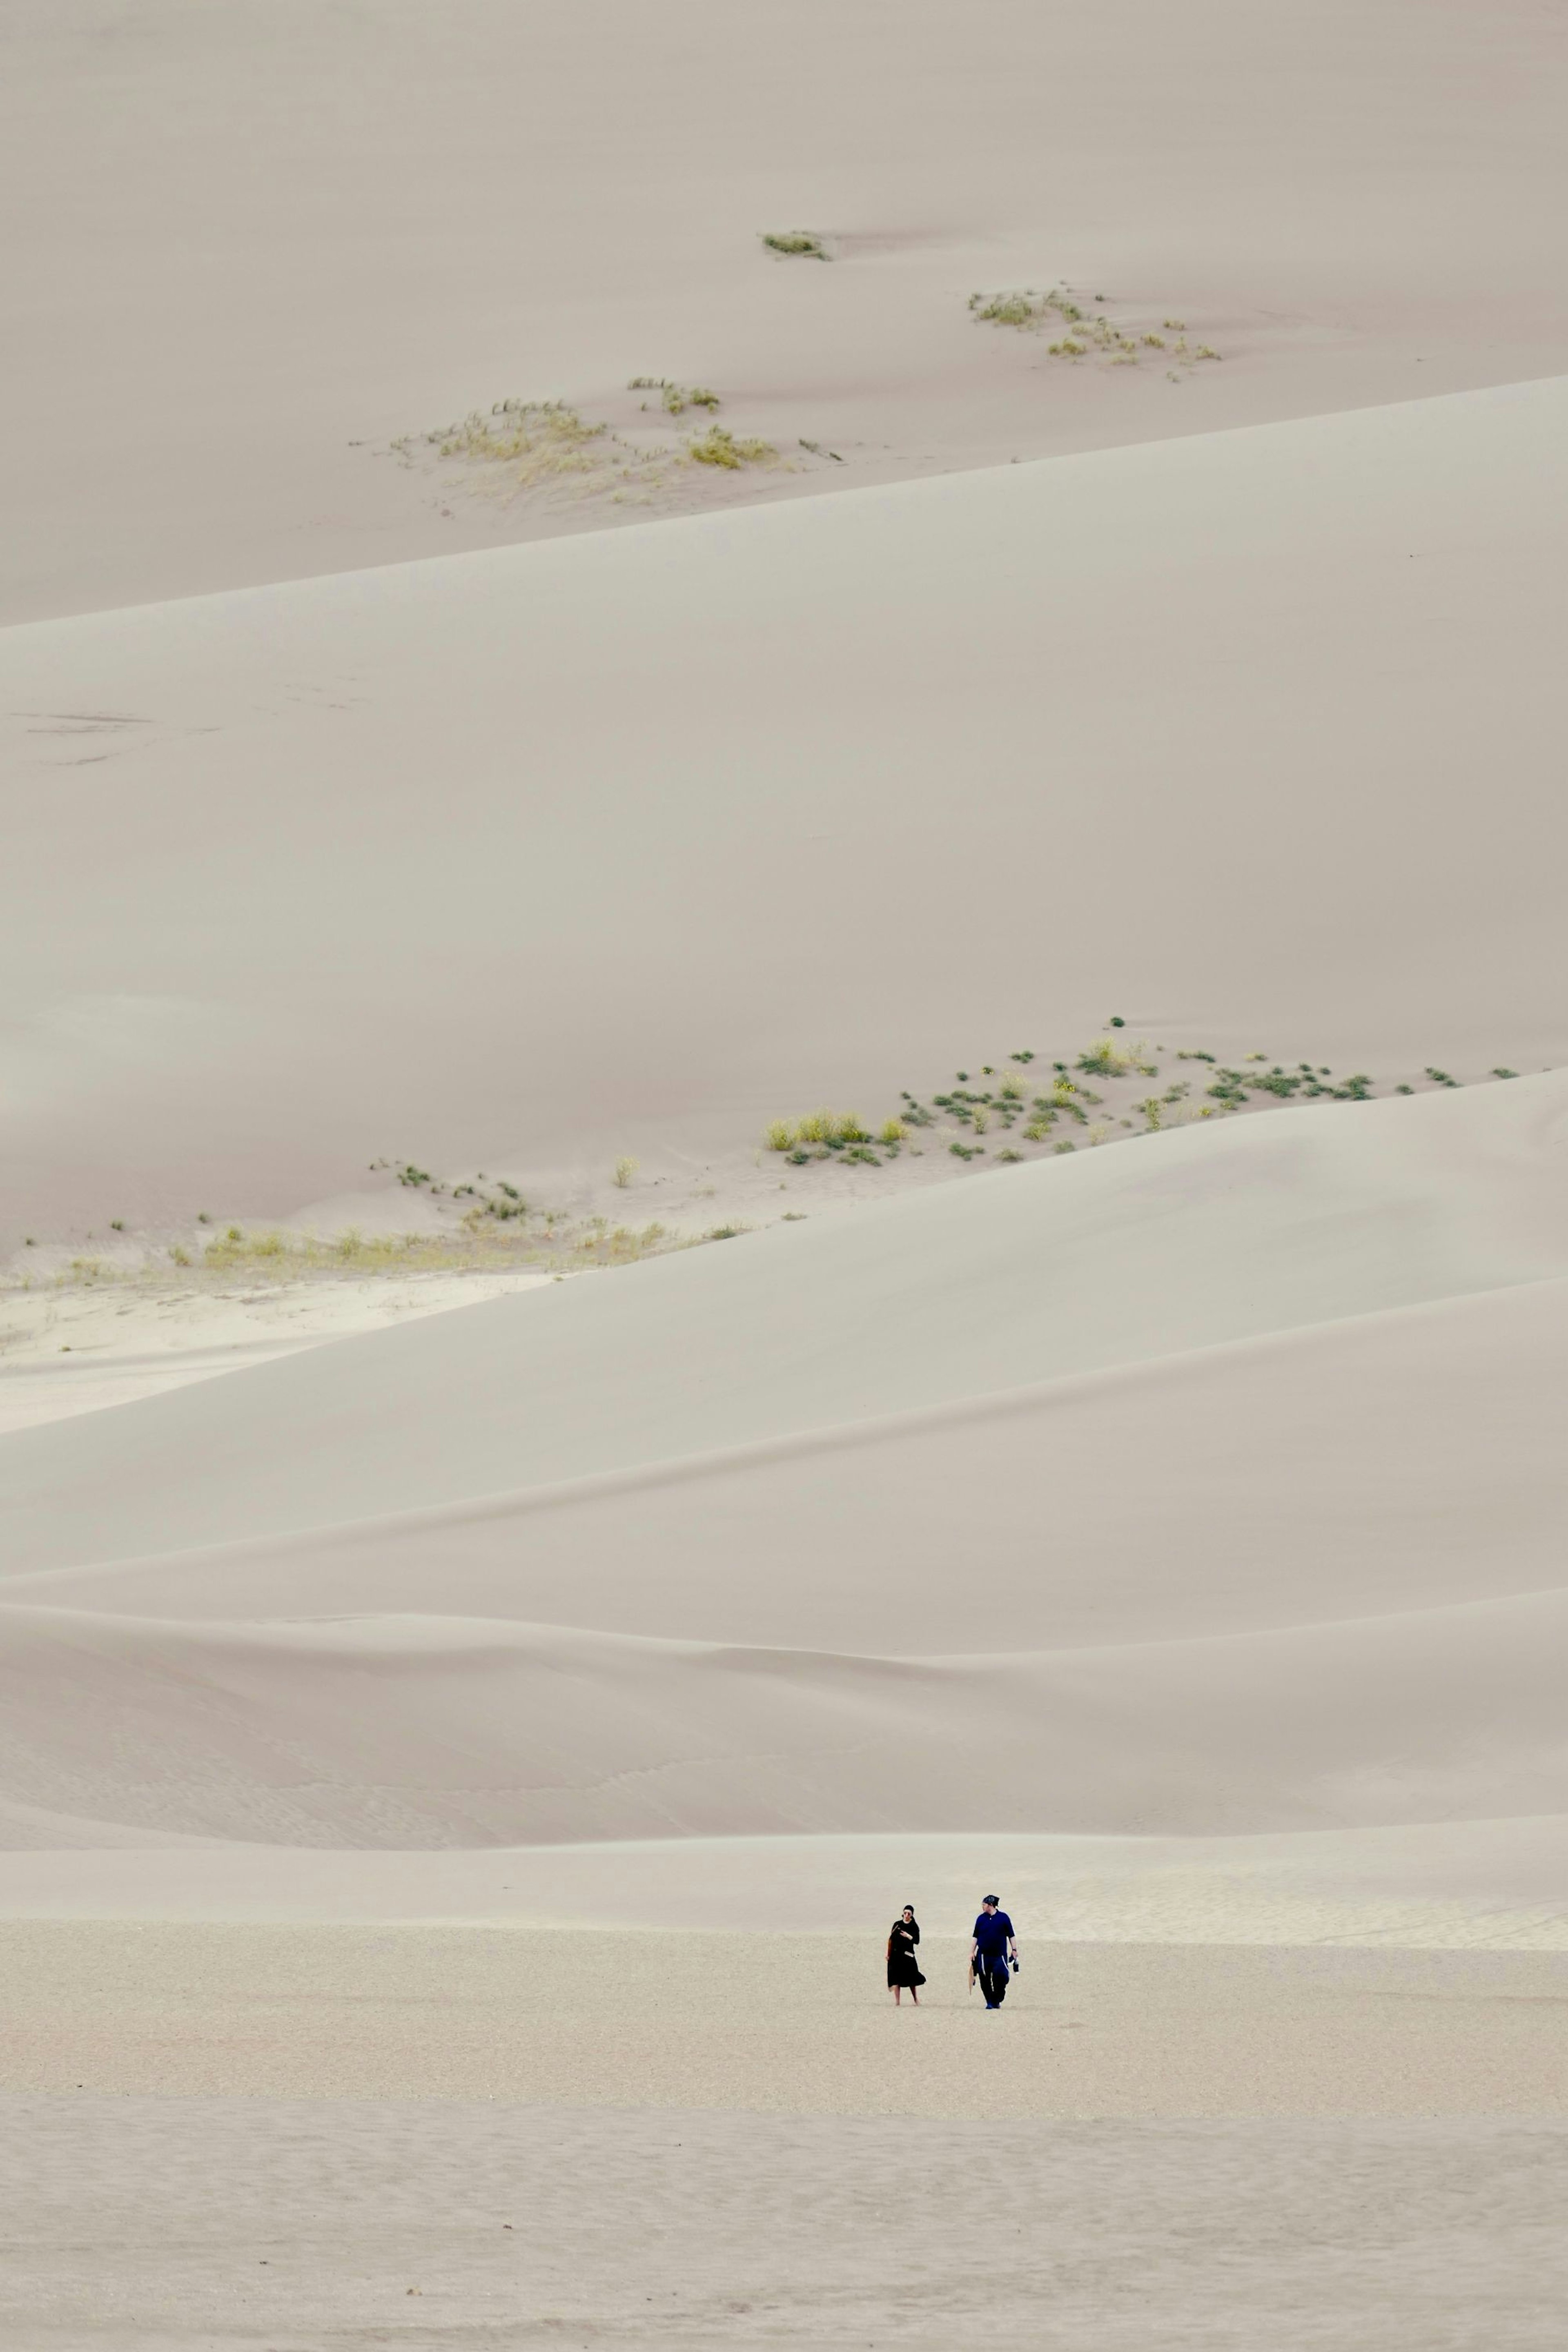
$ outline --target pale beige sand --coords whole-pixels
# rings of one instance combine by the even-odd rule
[[[978,2124],[521,2109],[479,2104],[111,2098],[0,2098],[0,2175],[9,2229],[0,2307],[11,2340],[53,2352],[131,2344],[139,2352],[316,2352],[316,2347],[584,2346],[838,2346],[934,2352],[989,2336],[1052,2352],[1255,2352],[1260,2342],[1293,2352],[1557,2352],[1567,2280],[1561,2219],[1567,2147],[1561,2125],[1487,2121]]]
[[[233,1287],[182,1288],[177,1276],[161,1281],[13,1291],[0,1301],[0,1434],[158,1394],[346,1336],[531,1288],[549,1277],[532,1273],[474,1273],[375,1276],[336,1274],[327,1280]]]
[[[195,1215],[276,1215],[348,1192],[384,1154],[514,1176],[535,1199],[629,1152],[644,1164],[626,1209],[638,1223],[705,1163],[751,1162],[765,1120],[827,1098],[870,1109],[1016,1048],[1070,1053],[1115,1012],[1165,1040],[1384,1074],[1432,1062],[1467,1077],[1568,1059],[1560,1008],[1558,602],[1567,384],[1559,381],[1228,433],[15,630],[0,634],[0,703],[18,785],[0,879],[1,1068],[11,1116],[0,1236],[7,1246]],[[782,1171],[770,1197],[816,1213],[826,1171]]]
[[[1568,1076],[1556,1074],[1514,1084],[1153,1136],[1125,1150],[1047,1161],[786,1227],[358,1339],[119,1412],[15,1435],[0,1448],[0,1505],[10,1574],[512,1498],[521,1490],[809,1437],[901,1414],[982,1405],[1016,1391],[1400,1309],[1431,1308],[1430,1349],[1468,1356],[1475,1294],[1530,1287],[1539,1307],[1498,1305],[1520,1333],[1488,1350],[1493,1368],[1515,1345],[1549,1353],[1568,1255]],[[1235,1432],[1238,1456],[1274,1413],[1266,1381],[1236,1405],[1259,1426]]]
[[[858,1938],[912,1896],[928,1923],[970,1920],[981,1891],[1000,1886],[1030,1941],[1552,1952],[1568,1949],[1568,1906],[1563,1885],[1564,1817],[1552,1815],[1217,1838],[917,1833],[606,1841],[574,1846],[352,1850],[228,1843],[49,1812],[9,1798],[0,1808],[0,1917],[41,1920],[377,1925],[484,1926],[613,1935],[623,1929],[677,1933],[718,1917],[777,1920],[792,1931],[827,1931]]]
[[[145,1402],[10,1436],[0,1447],[6,1538],[0,1750],[21,1844],[37,1846],[39,1817],[72,1822],[72,1848],[188,1837],[263,1847],[429,1849],[786,1832],[999,1832],[1208,1838],[1441,1825],[1568,1810],[1557,1664],[1566,1627],[1552,1531],[1562,1507],[1551,1433],[1565,1291],[1561,1078],[1155,1137],[1133,1150],[1013,1171],[990,1188],[952,1187],[341,1343]],[[1516,1913],[1562,1890],[1533,1874],[1509,1897]]]
[[[921,1949],[928,1983],[918,2011],[895,2008],[881,1981],[881,1938],[777,1932],[558,1933],[516,1929],[9,1922],[0,1931],[6,1992],[0,2075],[5,2089],[287,2096],[477,2098],[564,2105],[729,2107],[758,2112],[994,2117],[1551,2115],[1568,2114],[1568,1955],[1029,1944],[1019,1919],[1025,1967],[998,2014],[966,1990],[967,1942],[929,1933]]]
[[[1199,431],[1559,373],[1568,362],[1563,260],[1563,58],[1552,15],[1523,0],[1329,0],[1303,8],[990,0],[982,26],[943,0],[908,0],[896,20],[818,1],[600,2],[590,19],[501,0],[228,0],[216,11],[170,0],[13,0],[5,14],[0,129],[9,215],[28,226],[7,258],[17,332],[9,367],[3,457],[8,618],[102,607],[400,559],[639,511],[558,500],[517,511],[434,491],[371,447],[508,394],[575,399],[592,415],[637,419],[626,380],[647,373],[718,385],[737,427],[771,436],[806,473],[773,478],[784,493]],[[972,324],[969,294],[1062,277],[1155,322],[1174,310],[1226,357],[1175,385],[1161,367],[1079,373],[1046,358],[1043,341]],[[832,265],[770,260],[757,233],[803,226],[835,236]],[[684,495],[757,497],[768,482],[708,473]],[[804,457],[802,436],[841,452],[843,466]]]
[[[1568,1280],[1562,959],[1562,56],[1547,13],[1405,0],[1298,9],[996,5],[984,28],[922,0],[892,20],[805,6],[533,7],[18,0],[1,36],[0,157],[19,177],[1,612],[0,744],[12,782],[0,878],[0,1252],[41,1286],[8,1317],[0,1441],[0,2134],[8,2336],[64,2352],[342,2345],[851,2343],[1553,2352],[1561,2339],[1567,1906],[1561,1410]],[[79,1250],[199,1242],[198,1212],[331,1231],[397,1213],[388,1153],[489,1171],[574,1213],[770,1226],[731,1244],[420,1320],[474,1288],[181,1306],[163,1332],[42,1286]],[[1020,1048],[1068,1056],[1115,1012],[1161,1041],[1466,1088],[1297,1110],[989,1174],[933,1146],[891,1171],[778,1167],[761,1129],[826,1098],[869,1113]],[[552,494],[509,503],[385,455],[390,438],[505,393],[559,394],[637,434],[628,375],[705,378],[799,470],[671,478],[644,511]],[[1074,368],[965,310],[969,293],[1066,277],[1111,317],[1183,315],[1225,358],[1194,370]],[[998,1882],[1025,1937],[1026,1970],[1000,2018],[965,1998],[959,1928]],[[923,1911],[930,2001],[895,2012],[879,1980],[885,1923],[907,1895]],[[822,228],[828,265],[767,258],[758,228]]]

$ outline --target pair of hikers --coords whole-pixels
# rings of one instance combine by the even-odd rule
[[[998,1896],[987,1895],[973,1928],[969,1969],[970,1984],[980,1983],[987,2011],[997,2011],[1005,1999],[1010,1974],[1018,1967],[1016,1934],[1009,1916],[1000,1908]],[[904,1990],[910,1990],[913,2003],[918,2006],[918,1988],[928,1980],[919,1969],[917,1952],[921,1935],[912,1906],[907,1905],[889,1932],[887,1958],[888,1982],[898,2006]]]

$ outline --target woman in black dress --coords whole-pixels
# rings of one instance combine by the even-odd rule
[[[910,1991],[912,2002],[918,2006],[918,1987],[927,1981],[918,1966],[916,1952],[921,1937],[921,1931],[911,1906],[906,1906],[889,1933],[887,1958],[888,1984],[892,1990],[896,2005],[901,2005],[901,1992],[905,1988]]]

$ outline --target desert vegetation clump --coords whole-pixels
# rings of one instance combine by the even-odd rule
[[[896,1116],[884,1120],[875,1139],[856,1113],[820,1108],[794,1120],[780,1118],[769,1122],[763,1132],[765,1149],[785,1154],[792,1165],[804,1166],[814,1160],[838,1159],[842,1164],[882,1164],[874,1142],[885,1158],[896,1158],[905,1139],[904,1122]]]
[[[1135,1073],[1151,1077],[1158,1075],[1157,1066],[1152,1060],[1152,1050],[1145,1041],[1141,1040],[1131,1047],[1124,1047],[1110,1035],[1094,1040],[1077,1058],[1076,1067],[1087,1074],[1113,1077]]]
[[[784,257],[809,257],[826,261],[830,258],[825,239],[818,234],[799,230],[762,233],[761,241],[766,249]]]
[[[479,1196],[456,1223],[440,1230],[365,1234],[353,1227],[327,1238],[279,1228],[248,1229],[233,1224],[206,1245],[199,1262],[204,1270],[218,1276],[236,1273],[281,1283],[314,1280],[335,1272],[388,1275],[533,1268],[567,1273],[633,1261],[688,1244],[658,1221],[635,1229],[597,1215],[576,1220],[546,1209],[533,1210],[510,1187]],[[475,1192],[471,1184],[452,1187],[454,1202]]]
[[[859,1123],[826,1110],[768,1124],[765,1144],[800,1168],[815,1162],[890,1160],[927,1129],[949,1156],[965,1163],[985,1157],[994,1136],[993,1162],[1016,1164],[1042,1146],[1056,1154],[1077,1148],[1071,1127],[1090,1148],[1268,1108],[1313,1102],[1363,1102],[1373,1098],[1377,1082],[1365,1071],[1336,1076],[1330,1066],[1302,1060],[1289,1067],[1254,1049],[1228,1066],[1213,1050],[1186,1045],[1175,1049],[1128,1035],[1126,1019],[1112,1014],[1102,1032],[1073,1055],[1043,1062],[1034,1048],[1014,1049],[1000,1065],[979,1063],[977,1076],[965,1068],[924,1100],[903,1087],[898,1110],[876,1128],[875,1144]],[[1450,1072],[1429,1065],[1422,1074],[1426,1087],[1442,1089],[1460,1083]],[[1169,1074],[1169,1082],[1152,1090],[1148,1082],[1160,1080],[1162,1062],[1186,1065],[1193,1075]],[[1515,1073],[1498,1065],[1489,1075],[1504,1078]],[[1395,1091],[1408,1095],[1417,1088],[1400,1081]]]
[[[1075,364],[1091,361],[1103,366],[1138,367],[1145,352],[1165,352],[1164,373],[1177,382],[1201,362],[1219,360],[1221,354],[1208,343],[1191,348],[1181,322],[1164,319],[1163,333],[1150,321],[1113,318],[1104,307],[1107,297],[1096,294],[1091,304],[1060,281],[1047,289],[1026,288],[972,294],[967,306],[974,321],[1025,331],[1052,331],[1056,338],[1047,344],[1047,356]],[[1173,348],[1165,339],[1172,331],[1179,336]]]
[[[672,415],[679,415],[691,407],[710,411],[717,410],[721,404],[719,394],[710,388],[684,386],[669,379],[641,376],[631,380],[627,389],[656,391],[660,394],[662,410]]]
[[[714,422],[705,434],[686,443],[686,456],[698,465],[737,470],[751,465],[766,465],[777,459],[777,447],[760,438],[738,438],[727,428]]]
[[[724,472],[775,463],[779,456],[773,445],[710,422],[705,434],[682,441],[670,437],[652,446],[635,444],[564,400],[509,396],[443,427],[395,439],[391,448],[405,464],[433,468],[445,488],[504,502],[527,495],[559,500],[606,498],[615,503],[647,506],[679,485],[692,464]],[[688,418],[690,411],[712,415],[722,404],[714,389],[663,377],[634,377],[628,388],[656,394],[661,418]]]
[[[606,439],[608,426],[585,421],[575,407],[560,401],[533,401],[510,397],[493,404],[488,414],[476,410],[455,423],[422,436],[443,459],[464,459],[515,468],[517,480],[525,485],[556,476],[592,472],[595,453],[591,446]]]

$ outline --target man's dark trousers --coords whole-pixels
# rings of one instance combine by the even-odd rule
[[[1009,1973],[1005,1958],[999,1955],[994,1957],[981,1956],[977,1962],[977,1978],[987,2006],[1000,2006],[1005,1996]]]

